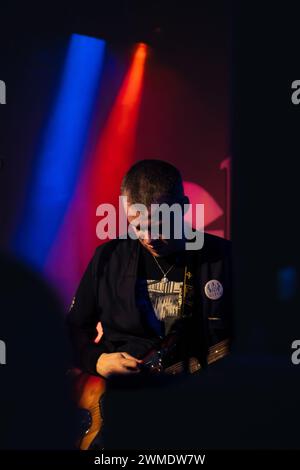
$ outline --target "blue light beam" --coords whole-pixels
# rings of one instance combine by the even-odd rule
[[[73,33],[71,37],[59,90],[42,140],[41,150],[36,160],[36,166],[30,182],[30,188],[18,232],[14,241],[14,252],[36,268],[42,268],[66,211],[76,185],[82,164],[85,146],[91,122],[95,99],[103,66],[105,47],[105,41]]]

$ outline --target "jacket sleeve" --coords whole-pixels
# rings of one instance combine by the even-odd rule
[[[78,288],[67,316],[67,326],[69,331],[73,352],[74,361],[75,365],[84,371],[93,374],[97,374],[96,369],[97,360],[102,353],[108,352],[103,336],[98,343],[94,343],[97,335],[96,327],[100,319],[99,307],[97,306],[95,285],[96,283],[93,265],[95,257],[90,262],[81,280]]]

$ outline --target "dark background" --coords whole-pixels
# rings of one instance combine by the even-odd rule
[[[170,2],[112,2],[101,6],[101,21],[92,13],[98,9],[83,3],[80,8],[73,5],[56,9],[51,5],[41,5],[36,9],[30,9],[28,4],[1,6],[1,62],[0,76],[8,85],[8,94],[18,90],[19,70],[25,73],[23,37],[27,48],[31,40],[35,50],[38,38],[51,43],[61,36],[74,31],[106,38],[121,44],[133,41],[152,41],[161,56],[171,58],[175,48],[205,46],[213,55],[214,43],[228,18],[231,26],[230,41],[230,59],[231,121],[228,141],[233,163],[232,204],[232,236],[234,249],[235,347],[233,355],[204,375],[186,382],[179,393],[161,395],[159,400],[152,392],[139,390],[139,396],[129,395],[126,406],[119,407],[117,419],[123,423],[113,437],[120,447],[156,447],[205,448],[299,448],[298,427],[300,416],[297,404],[299,388],[299,368],[291,363],[291,342],[300,337],[299,302],[298,194],[299,180],[299,147],[298,128],[300,108],[291,104],[291,83],[300,76],[298,45],[299,15],[295,3],[260,4],[236,2],[202,2],[195,8],[189,1],[179,7]],[[39,120],[39,110],[27,123],[25,105],[20,96],[17,107],[8,111],[1,105],[0,152],[4,162],[1,178],[15,185],[17,192],[11,192],[8,200],[1,199],[4,217],[1,221],[1,238],[6,239],[11,218],[15,213],[17,195],[26,166],[26,138]],[[17,155],[21,145],[25,148],[24,160],[18,169],[9,165],[11,155]],[[9,314],[1,308],[1,320],[6,325],[17,318],[19,310]],[[117,385],[113,391],[111,411],[121,400]],[[34,343],[38,331],[32,327],[23,333]],[[27,92],[37,99],[42,90],[37,87]],[[285,288],[285,272],[294,286],[291,290]],[[139,432],[145,420],[148,424],[145,434]],[[199,31],[199,20],[205,13],[205,21]],[[154,33],[158,26],[163,32]],[[20,386],[12,379],[12,386]],[[116,413],[111,414],[112,425]],[[23,304],[23,313],[29,307]]]
[[[151,48],[147,62],[133,161],[151,157],[164,159],[178,166],[185,180],[196,183],[205,188],[221,209],[222,215],[211,223],[209,229],[228,233],[229,216],[226,204],[226,172],[220,169],[221,162],[230,156],[230,111],[231,11],[226,2],[200,3],[196,6],[189,1],[185,7],[168,2],[105,2],[63,5],[58,9],[50,3],[35,6],[7,4],[3,7],[3,16],[1,36],[1,78],[7,82],[7,105],[0,110],[3,116],[1,150],[5,160],[0,195],[9,202],[1,208],[0,217],[3,222],[0,238],[1,246],[8,246],[13,233],[18,225],[32,168],[51,103],[55,98],[61,68],[65,58],[68,36],[75,33],[106,39],[110,53],[115,53],[125,70],[133,44],[145,41]],[[100,134],[120,85],[119,69],[115,71],[116,79],[108,66],[104,81],[97,131]]]
[[[75,33],[105,39],[107,43],[102,74],[93,117],[90,124],[82,159],[82,174],[86,169],[88,160],[97,161],[96,144],[104,133],[126,72],[129,68],[134,44],[144,41],[149,45],[145,67],[141,100],[135,134],[135,147],[128,157],[128,165],[143,158],[161,158],[177,166],[182,173],[184,180],[197,185],[197,189],[206,193],[210,203],[206,205],[206,230],[221,236],[230,237],[230,212],[229,208],[230,190],[230,169],[222,169],[222,163],[231,158],[230,125],[231,50],[231,5],[223,2],[176,5],[171,2],[100,2],[81,6],[62,3],[59,9],[49,3],[34,7],[5,5],[7,13],[3,31],[2,78],[7,84],[7,105],[0,110],[4,117],[2,151],[5,158],[0,187],[0,196],[5,202],[0,208],[1,231],[0,245],[4,251],[8,249],[23,255],[31,262],[39,245],[29,241],[26,250],[20,249],[22,236],[26,240],[26,219],[29,227],[34,208],[27,205],[31,189],[34,185],[34,174],[38,167],[42,140],[52,107],[55,102],[67,53],[70,34]],[[66,308],[70,305],[80,279],[99,241],[95,234],[95,202],[85,189],[77,200],[75,192],[66,202],[67,207],[48,249],[42,266],[37,266],[52,281]],[[59,202],[51,200],[51,194],[48,200],[50,213],[61,214]],[[114,189],[115,195],[119,195],[119,179],[112,173],[109,183]],[[94,200],[116,204],[108,195],[102,200],[95,189]],[[75,190],[81,187],[81,175],[78,171]],[[99,175],[97,187],[109,185]],[[31,232],[40,229],[33,222]],[[82,225],[86,227],[87,237],[81,229]],[[44,214],[46,228],[49,222]]]

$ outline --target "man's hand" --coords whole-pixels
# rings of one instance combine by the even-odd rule
[[[139,363],[140,365],[143,361],[136,358],[125,352],[118,352],[116,353],[102,353],[99,358],[97,362],[96,369],[98,373],[102,376],[106,378],[110,375],[115,374],[132,374],[140,372]]]

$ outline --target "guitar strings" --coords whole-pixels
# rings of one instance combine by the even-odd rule
[[[229,352],[228,344],[228,340],[225,340],[209,348],[208,360],[208,364],[210,364],[214,362],[220,358],[225,356],[227,352]],[[173,373],[183,369],[184,361],[182,361],[179,363],[174,365],[167,368],[166,368],[165,372],[168,373]],[[190,361],[193,363],[189,365],[193,372],[196,370],[201,369],[201,365],[200,364],[200,368],[198,364],[192,364],[194,363],[196,359]]]
[[[226,344],[218,345],[220,346],[215,345],[213,349],[215,349],[217,346],[217,350],[213,351],[212,351],[210,347],[210,351],[208,355],[208,360],[212,361],[214,359],[210,356],[216,357],[221,354],[225,351],[228,351],[228,345]],[[178,364],[183,364],[183,361],[182,361]],[[171,366],[169,367],[173,367],[175,366]],[[169,369],[168,367],[167,369]]]

